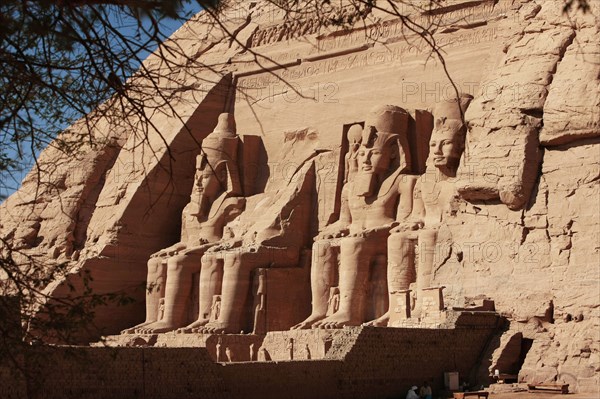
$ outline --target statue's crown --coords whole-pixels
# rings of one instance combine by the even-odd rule
[[[228,137],[231,138],[236,137],[236,127],[235,120],[233,114],[229,113],[221,113],[218,118],[218,122],[211,136],[214,135],[226,138]]]
[[[229,113],[223,113],[219,115],[217,125],[212,133],[205,138],[202,143],[202,147],[207,156],[222,160],[231,160],[237,158],[237,147],[239,139],[236,133],[235,121],[233,115]]]
[[[461,121],[464,119],[464,115],[470,103],[473,99],[472,95],[464,93],[459,93],[458,97],[456,97],[449,99],[445,99],[441,102],[436,105],[434,112],[434,117],[437,119],[444,119],[457,120]]]
[[[362,139],[362,144],[368,147],[382,147],[390,140],[400,135],[406,136],[407,132],[409,116],[408,112],[399,107],[391,105],[378,106],[371,110],[365,123],[366,127]],[[375,128],[375,130],[369,128],[370,126]]]
[[[361,141],[361,138],[363,133],[363,129],[361,125],[359,124],[355,124],[350,127],[347,134],[348,142],[351,143],[357,143]]]

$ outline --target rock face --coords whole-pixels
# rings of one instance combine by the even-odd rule
[[[557,0],[456,0],[433,10],[401,9],[416,23],[430,27],[436,43],[442,46],[444,63],[431,55],[427,43],[386,10],[365,10],[365,21],[344,28],[309,18],[302,24],[265,2],[233,2],[223,16],[223,27],[208,29],[208,15],[196,16],[170,38],[192,59],[201,61],[174,71],[168,84],[182,88],[170,111],[151,115],[153,129],[100,116],[94,126],[95,145],[83,145],[74,158],[50,146],[40,157],[41,172],[33,170],[0,209],[1,234],[12,247],[50,268],[64,263],[68,272],[45,288],[53,299],[71,295],[70,288],[82,289],[86,274],[94,278],[88,285],[97,293],[125,292],[136,300],[133,305],[98,307],[94,322],[106,333],[158,333],[179,329],[183,332],[268,334],[294,327],[332,329],[369,322],[375,326],[435,328],[443,325],[449,307],[488,311],[490,302],[508,321],[506,328],[481,352],[491,370],[517,375],[521,381],[565,381],[572,391],[596,392],[600,384],[600,299],[600,32],[597,1],[589,12],[565,14]],[[238,145],[236,151],[222,148],[220,159],[208,134],[227,121]],[[219,218],[219,232],[208,236],[203,225]],[[62,134],[75,139],[86,122],[81,121]],[[211,194],[205,189],[211,178],[220,183]],[[196,246],[203,250],[184,259],[179,259]],[[148,282],[159,288],[153,294],[142,288]],[[161,68],[154,55],[145,64]],[[309,348],[302,356],[316,356],[317,350]],[[333,11],[332,15],[352,15],[351,11]],[[261,356],[258,346],[250,356]]]

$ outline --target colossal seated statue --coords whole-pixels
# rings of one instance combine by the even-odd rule
[[[423,289],[431,286],[438,230],[450,211],[450,207],[457,194],[454,183],[460,159],[464,149],[466,126],[464,122],[464,114],[473,97],[463,93],[459,98],[442,102],[434,110],[435,126],[429,142],[430,148],[426,173],[418,178],[414,191],[414,203],[410,216],[391,231],[388,241],[388,290],[390,297],[389,304],[393,303],[393,294],[399,292],[404,292],[409,289],[410,284],[416,281],[417,295],[415,314],[418,316]],[[377,326],[387,326],[390,316],[389,309],[383,316],[369,324]],[[418,265],[415,265],[415,242],[418,249]]]
[[[252,282],[252,272],[260,268],[297,267],[302,249],[309,245],[311,234],[311,220],[313,216],[313,192],[315,188],[315,172],[314,161],[308,161],[292,176],[283,188],[249,197],[246,209],[239,218],[238,225],[233,227],[236,232],[236,238],[222,243],[209,249],[202,257],[202,269],[200,277],[200,296],[212,287],[218,287],[222,276],[221,297],[221,305],[218,320],[210,321],[201,313],[198,321],[191,326],[204,333],[239,333],[247,326],[246,317],[254,318],[252,304],[249,300],[249,293]],[[251,331],[254,326],[245,331]]]
[[[410,158],[408,140],[408,129],[409,115],[404,109],[395,106],[387,105],[373,109],[365,123],[361,139],[357,139],[358,129],[355,125],[348,131],[351,150],[347,157],[348,167],[348,180],[342,190],[342,207],[339,220],[321,233],[313,245],[313,258],[311,269],[312,313],[307,319],[292,328],[339,328],[345,325],[358,325],[364,321],[366,300],[370,266],[373,260],[387,253],[387,237],[396,220],[406,217],[412,207],[412,195],[400,195],[404,189],[401,174],[410,170]],[[339,262],[339,309],[331,315],[327,315],[331,288],[335,285],[335,273]],[[352,153],[353,143],[356,152]]]
[[[235,123],[231,114],[224,113],[219,116],[218,123],[213,132],[202,141],[202,154],[197,157],[195,180],[189,204],[184,208],[182,215],[181,241],[152,255],[148,262],[146,302],[146,321],[122,332],[157,333],[173,330],[186,324],[187,320],[186,312],[192,285],[192,275],[200,271],[202,254],[222,239],[224,226],[242,212],[245,204],[240,183],[237,159],[238,144],[239,140],[235,132]],[[209,299],[200,302],[201,312],[210,312],[212,297],[216,293],[210,293]],[[164,302],[162,318],[159,319],[159,302]]]

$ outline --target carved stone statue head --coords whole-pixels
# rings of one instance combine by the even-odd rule
[[[359,124],[355,124],[350,127],[347,134],[349,145],[348,153],[346,155],[346,173],[345,180],[346,182],[352,180],[358,170],[358,153],[362,137],[363,127]]]
[[[355,182],[354,191],[355,195],[368,197],[374,195],[379,186],[386,177],[400,166],[404,167],[409,165],[407,132],[409,115],[405,110],[396,106],[387,105],[374,108],[370,113],[364,128],[360,147],[358,153],[358,170]]]
[[[464,141],[465,137],[463,124],[455,120],[445,120],[442,118],[432,134],[430,141],[430,156],[434,166],[439,168],[444,167],[451,169],[456,169],[464,148]]]
[[[210,206],[221,192],[229,192],[236,194],[241,194],[237,162],[237,148],[239,140],[235,132],[235,122],[232,114],[224,113],[219,116],[218,123],[214,131],[202,141],[202,154],[197,157],[195,183],[191,198],[189,210],[190,215],[200,217],[208,215]]]
[[[444,173],[450,175],[455,175],[460,159],[464,150],[465,144],[466,126],[464,122],[464,114],[469,104],[473,97],[467,94],[461,94],[459,98],[445,101],[439,104],[436,108],[434,113],[435,121],[435,126],[430,139],[430,153],[429,155],[430,163],[440,170]]]

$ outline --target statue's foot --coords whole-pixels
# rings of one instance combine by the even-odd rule
[[[154,322],[155,321],[146,321],[144,322],[139,324],[135,326],[121,331],[121,334],[134,334],[136,331],[137,330],[146,326]]]
[[[314,324],[315,323],[321,320],[326,316],[323,315],[312,315],[302,322],[297,324],[292,327],[291,326],[291,330],[303,329],[307,329],[311,328]]]
[[[374,320],[364,323],[363,324],[364,326],[381,327],[387,327],[389,322],[390,317],[389,316],[389,312],[386,312],[385,314],[378,318]]]
[[[162,322],[158,321],[160,322],[153,323],[141,329],[146,334],[154,334],[163,333],[175,330],[176,328],[178,328],[170,323]]]
[[[135,333],[140,334],[149,334],[151,333],[151,329],[154,325],[158,323],[158,321],[153,321],[155,322],[148,323],[139,328],[135,328]]]
[[[207,324],[203,327],[199,328],[199,332],[204,333],[216,334],[225,333],[236,333],[240,331],[238,329],[237,331],[226,323],[214,322],[212,322]]]
[[[182,328],[180,328],[175,332],[180,333],[187,333],[198,332],[199,328],[205,326],[209,321],[209,319],[199,319],[187,326]]]
[[[348,314],[342,312],[338,312],[320,321],[313,324],[312,328],[329,329],[337,329],[341,328],[345,326],[357,326],[361,324],[360,322],[354,319]]]
[[[208,324],[209,323],[209,319],[199,319],[194,322],[186,327],[187,328],[192,329],[196,329],[200,327],[202,327]]]

